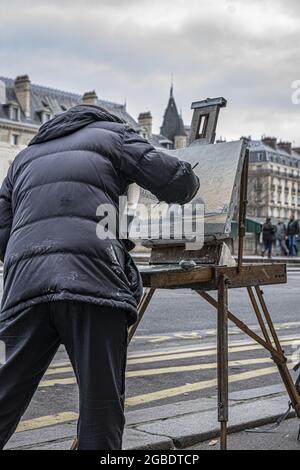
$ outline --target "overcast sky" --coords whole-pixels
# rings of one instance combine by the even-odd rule
[[[79,93],[95,88],[100,98],[122,102],[126,99],[129,112],[137,118],[139,112],[152,110],[155,131],[159,129],[167,102],[172,73],[174,77],[174,92],[178,107],[182,109],[184,120],[188,124],[191,118],[190,105],[192,101],[208,97],[223,96],[228,99],[228,109],[223,109],[217,134],[232,140],[246,134],[258,138],[263,134],[273,135],[300,145],[300,106],[292,103],[292,82],[300,79],[300,0],[35,0],[0,0],[0,75],[11,77],[27,73],[33,82]]]

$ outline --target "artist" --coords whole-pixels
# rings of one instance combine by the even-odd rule
[[[75,372],[79,388],[78,449],[101,450],[121,450],[124,419],[125,374],[128,326],[136,321],[138,304],[142,291],[139,273],[128,252],[132,245],[130,241],[99,239],[96,234],[97,218],[96,214],[99,204],[114,204],[117,210],[119,196],[125,194],[129,184],[134,182],[153,193],[160,201],[183,204],[189,202],[198,189],[199,181],[189,164],[155,150],[151,145],[120,119],[100,107],[79,105],[45,123],[26,149],[19,154],[11,165],[2,186],[0,196],[0,257],[4,264],[4,288],[0,321],[0,339],[6,346],[6,358],[0,369],[0,448],[2,449],[15,430],[31,399],[60,344],[64,344]]]

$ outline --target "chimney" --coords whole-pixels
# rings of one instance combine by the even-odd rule
[[[267,145],[275,150],[277,150],[277,138],[273,137],[264,137],[263,136],[262,141],[265,145]]]
[[[242,136],[241,135],[240,140],[243,140],[247,142],[248,143],[250,143],[252,140],[252,136],[250,135],[248,136]]]
[[[15,93],[20,106],[26,117],[29,118],[31,115],[31,84],[28,75],[22,75],[24,76],[20,76],[16,77],[15,82]]]
[[[289,154],[291,154],[292,150],[292,144],[289,142],[279,142],[278,145],[278,149],[282,150],[288,153]]]
[[[85,92],[82,98],[82,103],[88,105],[97,105],[98,99],[98,97],[95,90],[91,91]]]
[[[153,135],[152,134],[152,117],[151,112],[143,112],[145,113],[140,113],[138,117],[138,122],[140,126],[145,128],[148,135],[149,136]]]

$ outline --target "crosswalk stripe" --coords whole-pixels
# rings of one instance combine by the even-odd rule
[[[69,421],[78,420],[78,414],[74,412],[62,412],[53,415],[43,416],[20,422],[17,428],[16,432],[21,432],[29,430],[37,429],[45,427],[63,423]]]
[[[197,351],[206,351],[215,350],[215,345],[210,343],[211,344],[191,347],[190,346],[171,349],[172,350],[168,350],[160,351],[162,350],[139,353],[130,354],[128,359],[137,359],[144,358],[153,357],[172,354],[176,354]],[[256,344],[253,340],[249,341],[243,341],[235,342],[229,345],[232,347]],[[296,337],[299,338],[299,336]]]
[[[76,378],[74,377],[70,377],[66,378],[59,378],[47,380],[40,381],[39,388],[42,388],[49,387],[57,385],[71,385],[76,384]]]
[[[155,392],[140,395],[133,397],[127,398],[126,403],[129,406],[134,406],[152,402],[193,392],[216,387],[218,382],[215,378],[211,380],[205,381],[162,390]],[[58,413],[54,415],[43,416],[29,420],[25,420],[20,423],[17,429],[18,432],[41,428],[79,419],[77,413],[71,412],[64,412],[62,413]],[[229,376],[229,383],[235,383],[259,377],[273,375],[278,372],[277,367],[270,367],[268,368],[258,369]]]
[[[164,368],[147,369],[143,370],[129,371],[126,372],[126,378],[134,378],[176,373],[190,372],[194,371],[213,370],[217,368],[217,362],[201,364],[196,364],[181,366],[176,366]],[[273,363],[272,359],[265,357],[267,358],[254,358],[248,359],[234,360],[229,362],[229,367],[234,367]],[[40,387],[49,387],[57,385],[68,385],[76,383],[76,377],[69,377],[67,378],[57,378],[53,379],[45,380],[41,382]],[[72,368],[69,368],[69,371],[72,372]],[[288,358],[289,361],[292,358]]]
[[[212,348],[211,350],[202,350],[198,351],[196,350],[183,353],[179,354],[174,353],[167,355],[162,355],[155,357],[145,357],[137,359],[128,359],[128,365],[140,364],[144,364],[148,363],[157,362],[171,361],[177,359],[184,359],[189,358],[210,356],[216,354],[216,348]],[[229,352],[233,353],[257,350],[264,348],[260,345],[252,343],[246,346],[241,346],[239,347],[233,346],[229,348]],[[297,340],[283,341],[280,343],[284,346],[295,344],[300,344],[299,336]]]
[[[152,357],[159,356],[163,354],[173,354],[196,351],[209,350],[215,349],[215,345],[210,343],[209,345],[206,345],[191,347],[190,346],[172,349],[161,351],[162,350],[139,353],[129,354],[129,359],[137,359],[145,357]],[[243,346],[257,344],[254,340],[247,341],[246,339],[242,341],[236,341],[229,344],[230,347]],[[293,336],[287,335],[285,337],[281,337],[279,341],[296,340],[300,340],[300,335]]]
[[[133,378],[150,376],[155,375],[167,374],[201,370],[208,370],[217,368],[217,363],[213,362],[214,363],[202,364],[197,364],[181,366],[177,366],[164,368],[160,368],[140,370],[128,371],[126,373],[126,378]],[[247,365],[269,363],[273,361],[268,358],[254,358],[256,359],[251,359],[230,361],[229,366],[231,367]],[[48,371],[47,371],[45,375],[52,375],[73,372],[72,367],[65,367],[60,369],[58,368]],[[56,383],[61,383],[66,379],[62,378],[63,379],[57,379]],[[45,383],[46,381],[42,382]]]
[[[145,355],[137,356],[143,358],[146,357],[161,357],[163,358],[170,355],[182,353],[190,353],[196,351],[211,351],[214,355],[216,351],[216,347],[212,345],[208,347],[200,347],[195,349],[193,348],[177,349],[173,351],[169,352],[161,352],[156,351],[155,353],[145,356]],[[62,362],[64,363],[55,364],[51,365],[46,372],[45,375],[51,375],[69,372],[73,370],[69,362]],[[240,345],[247,345],[251,346],[255,344],[252,340],[251,342],[247,342],[237,343],[233,346],[233,348]],[[129,357],[128,361],[129,365],[131,360]],[[142,364],[145,361],[141,361]],[[132,363],[135,364],[135,362]]]
[[[181,354],[174,353],[168,354],[162,353],[158,356],[143,357],[138,359],[128,359],[127,363],[128,365],[145,364],[155,362],[160,362],[176,360],[199,357],[204,357],[209,356],[216,355],[216,349],[217,348],[213,347],[209,349],[193,350],[189,350]],[[239,343],[241,344],[245,344],[245,346],[233,346],[229,348],[229,353],[234,354],[234,353],[252,351],[256,350],[263,349],[261,346],[252,342],[250,343]],[[47,371],[45,375],[52,375],[70,372],[72,372],[72,368],[70,367],[69,363],[65,363],[58,366],[51,366]],[[298,336],[297,339],[292,339],[284,341],[281,341],[282,346],[288,346],[294,344],[300,344],[300,340]],[[69,382],[65,382],[66,384]]]
[[[144,404],[168,398],[173,397],[179,396],[184,394],[207,389],[212,388],[217,386],[217,379],[210,380],[188,384],[171,388],[148,393],[128,398],[125,403],[129,406],[135,406]],[[278,369],[275,367],[270,367],[268,368],[258,369],[229,376],[229,382],[234,383],[248,380],[254,378],[271,375],[278,373]]]
[[[151,376],[156,375],[168,374],[185,372],[194,371],[209,370],[213,370],[217,368],[217,362],[211,362],[213,363],[200,364],[196,364],[181,366],[177,366],[160,368],[140,370],[128,371],[126,373],[126,378],[134,378]],[[235,367],[251,365],[273,363],[272,359],[268,358],[252,358],[254,359],[234,360],[229,362],[229,367]],[[58,374],[62,373],[73,372],[73,370],[70,366],[65,368],[61,368],[64,370],[55,369],[47,372],[47,375]],[[53,385],[56,384],[70,383],[68,380],[64,382],[66,379],[62,378],[62,379],[53,380]],[[72,383],[76,383],[75,378]],[[45,384],[46,380],[42,383],[46,386]],[[48,383],[52,382],[50,379]]]
[[[192,348],[188,347],[182,348],[177,348],[173,350],[161,351],[152,351],[148,353],[144,352],[145,353],[128,354],[128,363],[131,364],[147,362],[148,361],[131,362],[136,359],[162,357],[174,355],[173,357],[176,358],[175,355],[182,353],[190,353],[200,351],[207,351],[215,354],[217,348],[213,345],[200,346]],[[261,346],[256,344],[254,341],[239,341],[241,342],[236,342],[231,345],[230,348],[235,348],[239,346],[251,346],[253,350],[253,346],[257,346],[256,349],[261,348]],[[51,364],[48,370],[63,368],[67,366],[70,366],[70,362],[65,361],[58,363],[55,362]],[[288,336],[288,339],[281,338],[282,345],[287,345],[295,342],[300,341],[299,334],[298,336],[292,337]],[[288,340],[292,342],[292,343],[287,343]],[[151,361],[148,362],[155,362],[155,360]]]
[[[185,331],[165,333],[164,335],[155,334],[143,335],[138,334],[134,336],[134,341],[146,341],[150,343],[155,343],[177,339],[198,340],[204,337],[217,335],[217,329],[213,328],[212,329],[202,330]],[[275,328],[278,332],[284,330],[299,328],[300,322],[285,322],[273,324]],[[241,330],[238,328],[233,326],[229,328],[229,335],[235,335],[242,334]],[[257,332],[260,331],[259,325],[250,325],[251,329]]]
[[[177,373],[198,371],[209,370],[213,370],[217,368],[217,363],[216,362],[212,363],[204,364],[199,364],[183,366],[177,366],[165,368],[148,369],[144,370],[133,371],[129,371],[125,374],[127,378],[134,378],[151,376],[156,375],[168,374]],[[229,361],[229,367],[250,366],[248,365],[264,364],[273,363],[272,359],[268,358],[256,358],[252,359]]]
[[[73,368],[70,366],[67,366],[63,367],[51,367],[46,371],[45,375],[49,375],[60,374],[64,373],[73,372]]]

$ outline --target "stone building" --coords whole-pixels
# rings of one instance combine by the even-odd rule
[[[40,126],[54,116],[65,111],[71,107],[82,103],[89,104],[95,104],[103,107],[122,118],[140,132],[140,126],[132,116],[126,111],[126,105],[98,99],[96,92],[94,91],[87,92],[82,95],[63,91],[33,84],[27,75],[19,76],[15,79],[0,77],[0,159],[1,163],[0,184],[4,177],[9,163],[20,150],[25,147],[37,132]]]
[[[143,136],[149,140],[152,145],[169,149],[175,149],[187,147],[188,137],[188,128],[184,125],[182,117],[178,111],[173,92],[173,84],[170,89],[170,94],[168,103],[164,115],[162,125],[160,129],[160,134],[154,134],[152,130],[152,117],[151,112],[145,112],[140,114],[138,118],[138,122],[141,127],[141,132]]]
[[[260,141],[256,141],[249,139],[250,161],[249,170],[249,182],[248,198],[249,202],[247,212],[248,216],[261,217],[265,217],[269,216],[276,219],[280,218],[286,221],[293,212],[296,218],[300,218],[300,149],[296,148],[292,149],[292,144],[288,142],[278,142],[276,138],[266,137]]]
[[[8,169],[10,165],[17,153],[19,153],[24,147],[25,149],[25,145],[15,145],[0,141],[0,186],[2,182],[7,173]]]
[[[161,134],[154,134],[152,130],[152,123],[153,119],[150,111],[146,112],[140,113],[138,117],[138,122],[140,126],[141,130],[141,135],[150,142],[153,146],[157,147],[161,147],[167,149],[173,148],[173,142]]]

